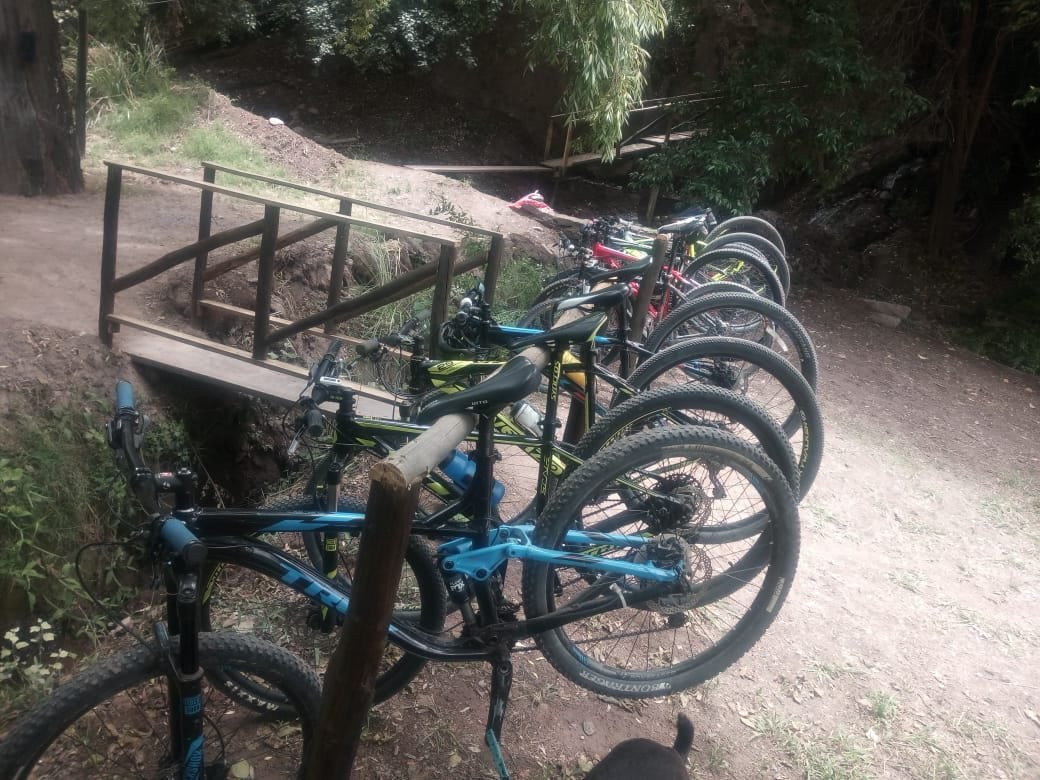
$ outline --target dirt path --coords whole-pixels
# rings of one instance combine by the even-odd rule
[[[706,686],[666,701],[609,703],[564,682],[536,653],[520,657],[505,736],[510,759],[521,777],[561,777],[623,738],[644,734],[671,742],[676,711],[685,709],[698,728],[691,767],[700,777],[1040,777],[1040,445],[1040,380],[983,360],[930,335],[923,322],[897,332],[874,325],[849,295],[835,290],[802,290],[796,283],[792,307],[811,331],[821,357],[820,399],[828,426],[826,456],[818,481],[802,507],[803,549],[795,586],[775,625],[741,662]],[[69,356],[58,349],[15,349],[37,325],[56,337],[95,333],[102,195],[96,190],[81,197],[33,200],[0,197],[0,386],[12,390],[27,373],[62,371]],[[406,694],[380,707],[367,736],[359,777],[479,778],[492,776],[487,756],[480,748],[488,685],[483,667],[429,667]],[[130,188],[120,233],[120,262],[142,262],[192,238],[197,213],[193,201],[162,190]],[[476,198],[466,207],[479,224],[504,204]],[[148,310],[150,291],[119,305]],[[423,198],[416,182],[408,198]],[[90,381],[81,369],[75,381]]]

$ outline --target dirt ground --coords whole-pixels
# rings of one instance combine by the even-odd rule
[[[695,777],[743,778],[854,777],[1028,778],[1040,776],[1040,379],[991,363],[947,342],[929,323],[912,317],[895,331],[872,323],[856,298],[843,290],[801,287],[796,278],[791,304],[814,338],[821,362],[820,400],[827,425],[826,455],[818,480],[802,506],[802,555],[794,587],[775,624],[742,661],[703,687],[668,699],[634,702],[601,699],[562,680],[536,652],[517,656],[514,691],[504,733],[508,760],[519,777],[578,777],[589,761],[623,738],[645,735],[671,743],[677,711],[685,711],[698,729],[689,768]],[[95,342],[103,196],[101,171],[92,171],[88,191],[81,196],[30,200],[0,196],[0,397],[48,382],[69,388],[106,387],[122,360]],[[356,776],[387,778],[493,778],[482,738],[489,675],[483,667],[430,666],[405,693],[377,709],[365,738]],[[480,223],[551,243],[552,232],[510,211],[503,202],[431,174],[354,160],[348,164],[370,199],[424,212],[445,196]],[[135,180],[125,189],[119,241],[120,270],[138,265],[192,239],[197,223],[197,195]],[[307,181],[322,182],[340,163],[338,155],[221,102],[216,108],[230,125],[258,140]],[[118,298],[118,311],[160,317],[161,285]],[[237,216],[228,210],[217,217],[233,225]]]

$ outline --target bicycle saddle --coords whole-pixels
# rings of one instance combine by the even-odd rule
[[[557,313],[582,306],[591,306],[598,310],[611,309],[631,295],[631,288],[626,284],[619,284],[612,287],[592,292],[588,294],[560,300],[556,307]]]
[[[601,313],[593,313],[541,333],[531,335],[511,344],[511,349],[522,349],[529,346],[543,346],[548,348],[586,342],[593,339],[606,320],[606,316]]]
[[[698,231],[704,227],[706,220],[706,214],[693,216],[660,226],[657,230],[661,233],[688,233]]]
[[[621,268],[602,271],[588,277],[589,283],[593,285],[600,282],[611,280],[615,280],[619,282],[629,281],[633,279],[641,278],[652,263],[652,259],[628,265]]]
[[[437,398],[424,406],[417,415],[416,422],[426,425],[443,416],[464,411],[479,412],[499,408],[524,398],[538,388],[541,380],[541,370],[523,355],[515,355],[498,372],[473,387]]]

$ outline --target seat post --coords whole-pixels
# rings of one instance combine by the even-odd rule
[[[476,547],[487,543],[483,535],[491,525],[493,518],[493,500],[495,449],[493,421],[500,408],[483,410],[478,416],[476,458],[476,467],[468,493],[473,511],[471,526],[479,534],[474,540]]]

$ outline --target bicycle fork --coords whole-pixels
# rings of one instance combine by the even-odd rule
[[[168,624],[158,623],[154,625],[154,634],[165,657],[169,708],[168,712],[171,753],[168,759],[173,768],[179,767],[180,780],[200,780],[205,776],[203,726],[202,670],[199,665],[197,649],[198,631],[197,617],[199,576],[195,570],[175,577],[168,576],[175,588],[168,588]],[[170,638],[171,631],[179,636],[178,647],[173,649]]]

